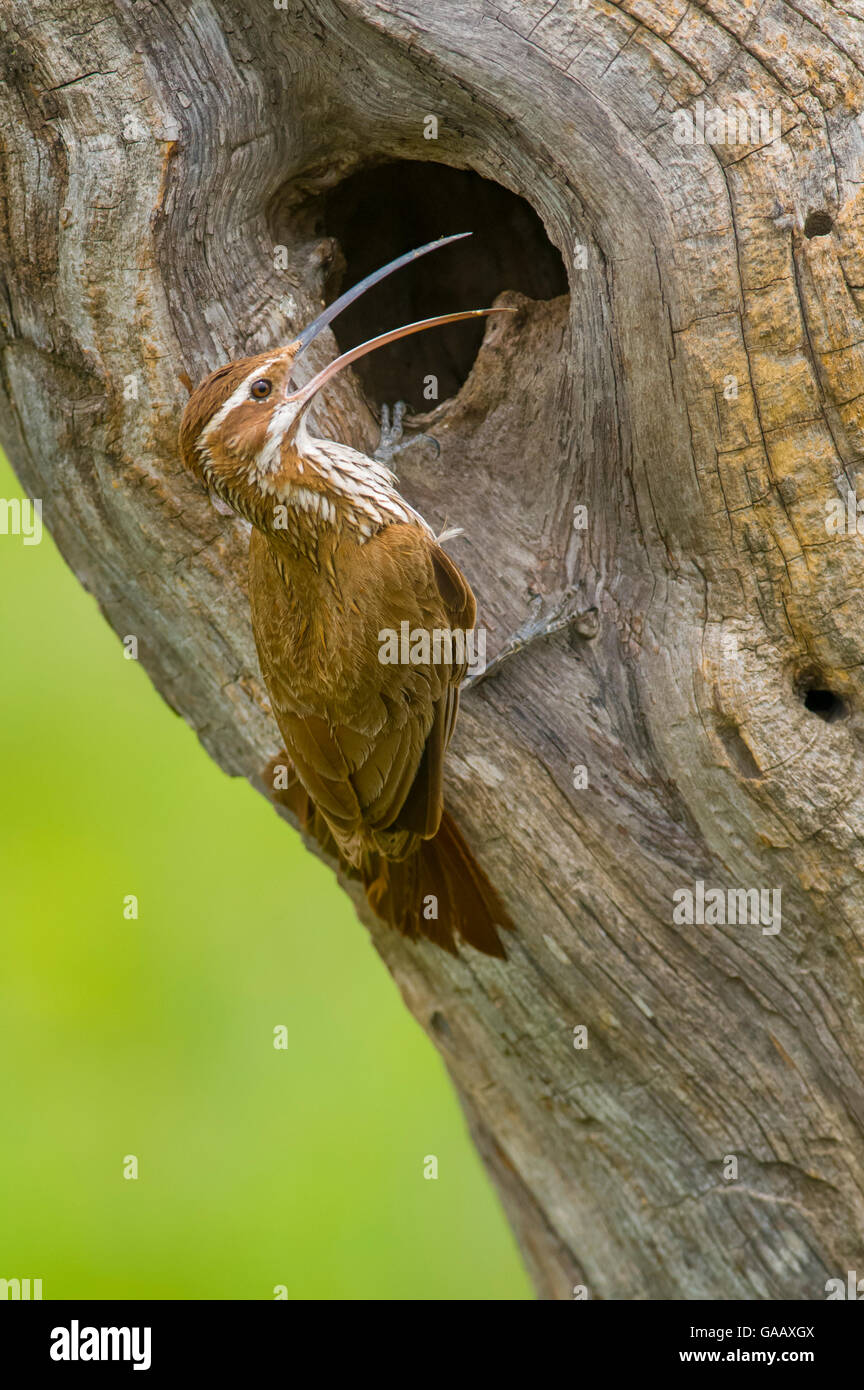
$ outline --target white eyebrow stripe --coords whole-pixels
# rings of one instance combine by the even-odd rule
[[[250,386],[256,380],[266,371],[273,366],[278,359],[274,357],[256,367],[240,384],[207,424],[196,442],[198,448],[204,447],[210,435],[220,427],[229,413],[247,399]]]

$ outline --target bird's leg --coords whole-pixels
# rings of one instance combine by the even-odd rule
[[[479,671],[467,677],[460,688],[463,692],[475,687],[499,671],[505,661],[537,640],[554,634],[569,627],[586,639],[595,637],[599,629],[599,617],[597,608],[579,609],[576,605],[577,594],[573,588],[566,590],[548,614],[542,616],[543,600],[540,594],[531,601],[532,615],[509,639],[494,658]]]
[[[426,434],[417,434],[403,441],[403,422],[407,406],[404,401],[397,401],[393,407],[392,420],[390,409],[386,404],[381,406],[381,420],[379,441],[372,457],[377,461],[389,465],[396,454],[404,451],[420,440],[432,443],[436,450],[436,458],[440,453],[440,445],[434,437]]]

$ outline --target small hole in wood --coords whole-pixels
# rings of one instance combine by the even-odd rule
[[[804,691],[804,705],[807,710],[813,713],[826,722],[834,722],[844,716],[846,712],[846,704],[842,697],[828,689],[817,686],[812,686]]]
[[[452,1032],[448,1023],[444,1015],[439,1011],[434,1011],[429,1020],[429,1025],[432,1031],[436,1033],[439,1037],[445,1040],[450,1040],[452,1037]]]
[[[830,233],[833,227],[833,221],[829,214],[823,211],[814,211],[807,216],[804,226],[804,233],[809,238],[823,236]]]

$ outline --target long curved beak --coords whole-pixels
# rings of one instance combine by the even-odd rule
[[[332,377],[344,368],[373,350],[404,337],[427,329],[467,319],[498,313],[516,313],[517,309],[502,307],[459,312],[434,317],[406,325],[362,343],[338,357],[301,388],[285,397],[286,402],[308,402]]]
[[[325,327],[347,307],[370,288],[397,270],[434,250],[473,234],[467,232],[443,237],[401,255],[366,277],[341,295],[305,328],[296,340],[296,356],[301,353]]]

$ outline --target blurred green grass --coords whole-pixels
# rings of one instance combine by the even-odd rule
[[[0,1277],[42,1278],[44,1298],[267,1299],[283,1284],[290,1299],[518,1299],[532,1296],[516,1249],[436,1052],[404,1007],[352,909],[330,874],[246,784],[228,778],[210,761],[187,726],[168,709],[63,563],[46,530],[38,547],[0,534],[0,639],[4,676],[0,693],[0,882],[2,886],[0,993]],[[21,496],[20,486],[0,453],[0,497]],[[439,1180],[423,1180],[423,1157],[438,1156]],[[122,917],[127,893],[139,896],[139,920]],[[122,1177],[127,1154],[139,1158],[138,1181]],[[273,1049],[273,1028],[287,1027],[288,1050]]]

